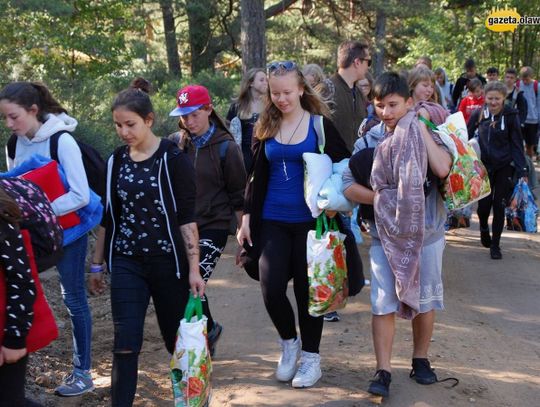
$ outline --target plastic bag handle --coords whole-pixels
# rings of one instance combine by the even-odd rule
[[[323,211],[323,213],[317,217],[316,226],[316,237],[317,239],[321,239],[323,233],[329,230],[329,227],[326,215]]]
[[[339,231],[339,228],[337,222],[336,217],[332,217],[329,224],[329,230],[335,231]]]
[[[184,318],[189,322],[196,313],[198,320],[202,319],[203,314],[201,297],[195,297],[190,293],[188,301],[185,309]]]
[[[426,124],[426,126],[433,130],[437,130],[437,126],[432,122],[424,117],[420,115],[418,116],[418,120],[419,120]]]

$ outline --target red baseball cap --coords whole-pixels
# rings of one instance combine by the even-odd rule
[[[170,112],[169,116],[180,116],[187,115],[205,105],[211,104],[210,96],[207,88],[200,85],[189,85],[180,89],[177,93],[176,99],[177,101],[177,108]]]

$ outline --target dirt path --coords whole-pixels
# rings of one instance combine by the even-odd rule
[[[503,260],[495,262],[489,258],[489,251],[480,246],[477,223],[473,222],[472,228],[448,232],[444,264],[445,296],[446,311],[438,314],[430,357],[439,377],[457,376],[461,384],[451,389],[444,383],[427,386],[418,385],[408,378],[412,345],[409,323],[398,321],[393,358],[394,371],[390,398],[382,403],[386,406],[539,406],[540,399],[540,236],[505,231],[502,238]],[[326,323],[321,346],[323,377],[316,387],[308,390],[297,390],[276,381],[273,374],[279,354],[277,335],[264,309],[258,285],[234,266],[233,245],[229,247],[208,287],[214,318],[224,325],[224,332],[218,347],[214,366],[212,407],[225,406],[373,406],[373,402],[365,391],[375,366],[370,334],[369,287],[349,302],[339,323]],[[63,324],[60,339],[47,349],[32,357],[28,392],[47,406],[105,406],[110,404],[109,396],[112,337],[109,297],[91,298],[94,320],[94,376],[97,388],[94,393],[72,399],[61,399],[52,395],[53,389],[68,369],[71,345],[69,324]],[[146,328],[144,349],[141,355],[137,406],[172,406],[168,373],[168,356],[162,346],[154,314],[150,311]],[[67,321],[67,316],[58,294],[58,284],[54,271],[43,276],[47,292],[59,320]],[[360,246],[364,264],[368,268],[367,244]]]

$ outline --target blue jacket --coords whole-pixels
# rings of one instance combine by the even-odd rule
[[[72,243],[90,231],[100,223],[103,213],[103,208],[100,197],[90,189],[90,200],[88,204],[76,211],[81,221],[78,225],[72,227],[64,230],[64,234],[63,245],[64,247]],[[30,158],[23,162],[18,166],[9,171],[4,173],[0,173],[0,177],[17,177],[27,172],[43,166],[52,161],[51,159],[34,153]],[[65,187],[69,189],[66,176],[60,164],[58,166],[60,176]]]

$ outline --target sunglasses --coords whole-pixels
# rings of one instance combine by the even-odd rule
[[[297,69],[297,66],[295,62],[291,61],[276,61],[267,65],[267,73],[270,74],[278,70],[282,70],[287,72],[292,71]]]
[[[368,67],[371,67],[372,63],[372,59],[370,57],[369,59],[365,58],[359,58],[360,61],[367,61]]]

